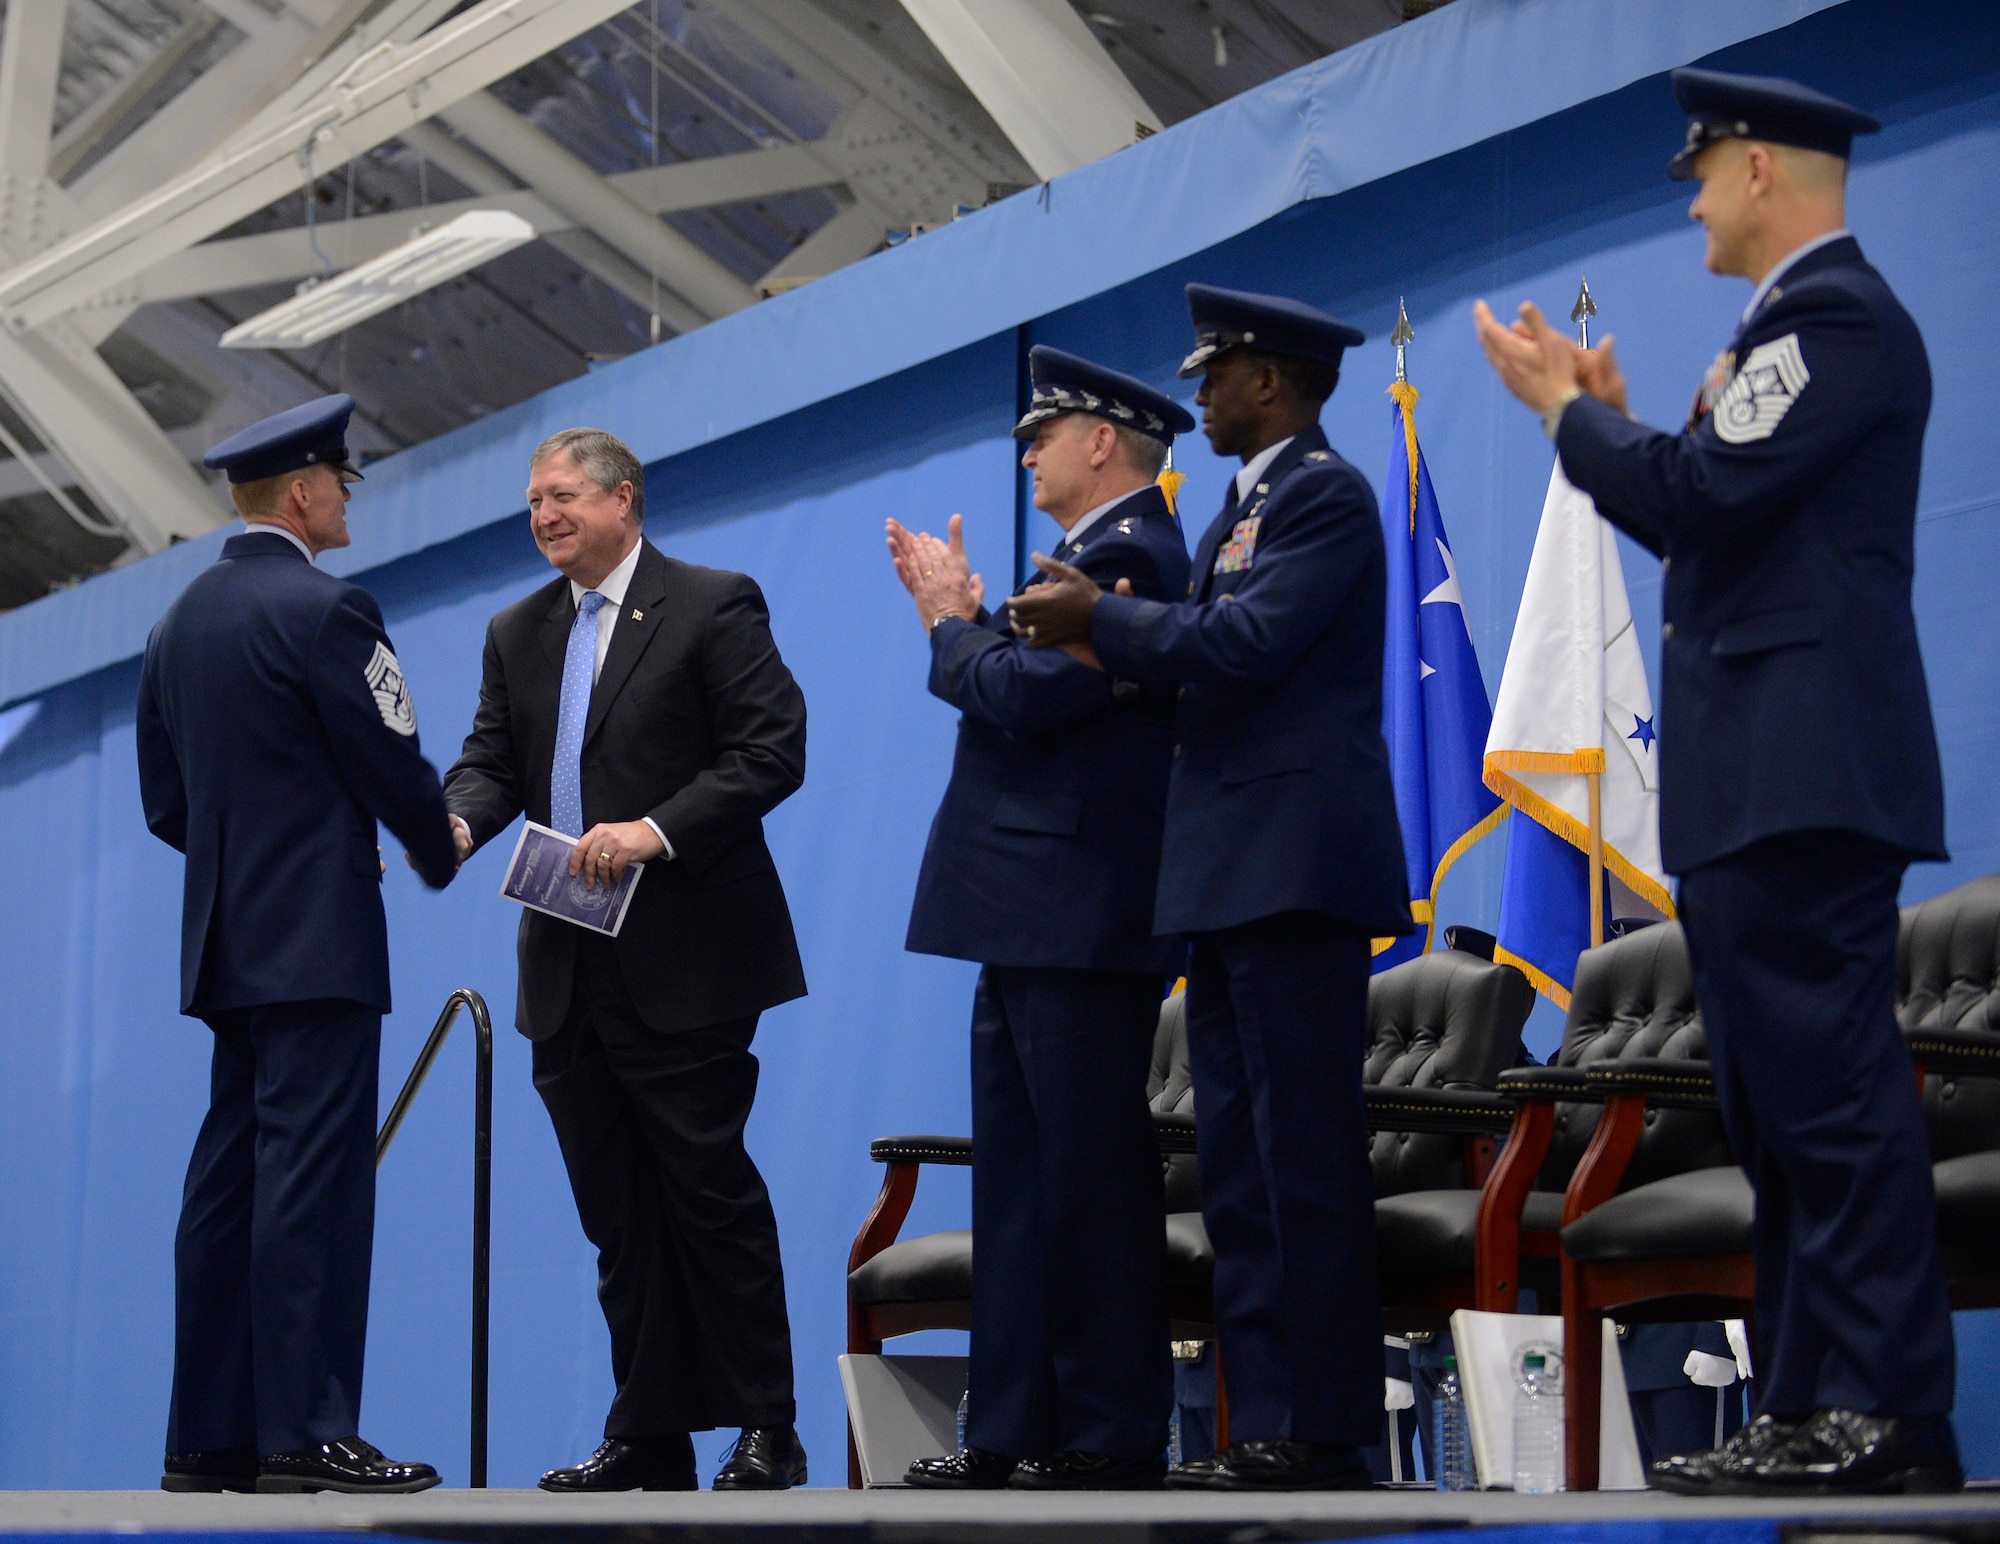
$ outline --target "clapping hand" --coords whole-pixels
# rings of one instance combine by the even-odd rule
[[[1533,303],[1522,303],[1517,320],[1510,326],[1502,326],[1483,299],[1474,305],[1475,331],[1484,352],[1507,389],[1536,413],[1545,413],[1574,388],[1581,389],[1579,360],[1585,351],[1552,326]]]
[[[977,619],[984,591],[983,579],[971,571],[964,546],[962,516],[953,513],[948,522],[949,542],[942,542],[925,531],[913,533],[892,518],[886,522],[887,544],[899,579],[911,593],[921,621],[928,631],[941,616],[958,616],[970,621]]]

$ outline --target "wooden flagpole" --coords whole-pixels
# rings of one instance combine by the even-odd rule
[[[1587,772],[1589,835],[1590,937],[1593,949],[1605,941],[1603,842],[1601,812],[1601,771]]]

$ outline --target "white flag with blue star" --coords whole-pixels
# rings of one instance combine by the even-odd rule
[[[1522,816],[1511,822],[1498,937],[1501,950],[1549,996],[1566,1005],[1578,954],[1588,945],[1588,771],[1601,770],[1601,816],[1604,862],[1613,899],[1604,916],[1675,914],[1660,861],[1658,831],[1658,757],[1650,690],[1632,619],[1615,533],[1586,495],[1569,483],[1558,461],[1552,474],[1486,746],[1483,780]]]

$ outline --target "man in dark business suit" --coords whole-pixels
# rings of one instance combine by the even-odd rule
[[[1852,137],[1880,127],[1862,112],[1789,81],[1683,69],[1673,81],[1691,130],[1669,173],[1701,181],[1690,215],[1705,225],[1709,271],[1749,278],[1757,288],[1677,435],[1632,422],[1610,344],[1585,354],[1528,306],[1510,330],[1479,305],[1478,336],[1507,387],[1542,416],[1570,478],[1610,521],[1663,559],[1661,839],[1665,867],[1680,876],[1679,900],[1731,1146],[1756,1189],[1757,1418],[1719,1449],[1655,1462],[1652,1483],[1678,1492],[1771,1494],[1956,1490],[1963,1481],[1951,1425],[1955,1348],[1937,1247],[1931,1157],[1914,1077],[1894,1019],[1899,884],[1909,861],[1945,859],[1941,776],[1911,600],[1915,511],[1931,384],[1919,331],[1844,225],[1845,168]]]
[[[1181,373],[1204,375],[1197,395],[1212,448],[1242,461],[1222,510],[1197,545],[1186,599],[1164,602],[1103,588],[1074,565],[1036,556],[1053,581],[1015,599],[1015,629],[1040,645],[1089,646],[1111,675],[1178,684],[1178,710],[1154,930],[1189,934],[1188,1015],[1205,1222],[1215,1253],[1214,1294],[1233,1440],[1228,1450],[1170,1473],[1169,1484],[1226,1489],[1363,1488],[1372,1482],[1359,1449],[1380,1440],[1383,1363],[1371,1172],[1361,1098],[1371,938],[1410,932],[1399,829],[1380,714],[1387,567],[1374,497],[1364,478],[1329,448],[1317,417],[1359,332],[1296,301],[1189,285],[1197,342]]]
[[[345,430],[355,402],[339,393],[261,421],[212,449],[204,462],[225,472],[246,527],[171,606],[149,637],[135,719],[140,782],[148,828],[186,856],[180,1009],[214,1031],[210,1106],[191,1157],[175,1246],[175,1367],[162,1488],[172,1491],[410,1492],[438,1484],[431,1465],[391,1462],[358,1436],[374,1215],[375,1133],[381,1018],[391,1005],[377,820],[404,842],[411,865],[433,889],[450,883],[457,860],[436,773],[420,752],[414,708],[373,597],[314,566],[318,553],[348,545]]]
[[[1152,915],[1171,742],[1171,695],[1014,639],[1005,606],[990,615],[964,556],[960,516],[951,516],[949,545],[889,522],[890,551],[931,638],[930,691],[962,712],[951,779],[931,828],[910,921],[908,948],[982,963],[973,1016],[973,1300],[966,1450],[911,1465],[909,1484],[935,1488],[1128,1489],[1158,1486],[1171,1399],[1161,1166],[1145,1092],[1164,983],[1178,966],[1179,940],[1152,936]],[[1185,545],[1156,479],[1174,435],[1194,427],[1186,410],[1140,381],[1040,345],[1029,352],[1034,397],[1014,431],[1034,478],[1034,501],[1065,530],[1057,552],[1096,578],[1155,598],[1181,592],[1188,572]]]
[[[764,1182],[742,1144],[759,1068],[750,1049],[760,1011],[806,992],[784,891],[763,836],[761,819],[803,781],[805,701],[773,642],[762,594],[749,577],[673,561],[642,539],[643,469],[627,446],[599,430],[568,430],[545,440],[531,459],[528,499],[534,539],[563,576],[498,614],[489,624],[476,722],[444,786],[467,853],[522,815],[578,839],[569,866],[589,884],[615,885],[631,862],[646,865],[615,939],[529,909],[520,920],[517,1026],[534,1044],[534,1080],[555,1125],[585,1233],[596,1246],[617,1389],[599,1450],[583,1463],[543,1475],[545,1490],[694,1489],[691,1431],[737,1425],[743,1433],[715,1482],[717,1489],[777,1489],[804,1482],[807,1462],[796,1435],[789,1326],[775,1219]]]

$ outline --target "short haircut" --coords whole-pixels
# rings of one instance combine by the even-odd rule
[[[1300,356],[1270,352],[1253,348],[1242,348],[1242,352],[1255,369],[1267,364],[1274,367],[1288,390],[1302,401],[1317,408],[1333,395],[1339,377],[1338,366]]]
[[[287,484],[300,473],[287,472],[243,483],[229,484],[229,494],[239,517],[245,520],[263,519],[275,512]]]
[[[629,482],[633,490],[631,511],[636,526],[644,523],[644,469],[636,454],[623,442],[608,432],[590,428],[571,428],[553,434],[538,445],[530,456],[530,469],[555,453],[566,452],[585,475],[608,493],[615,492],[621,483]]]
[[[1125,425],[1114,425],[1124,455],[1133,468],[1150,478],[1157,478],[1167,459],[1168,447],[1166,442]]]

